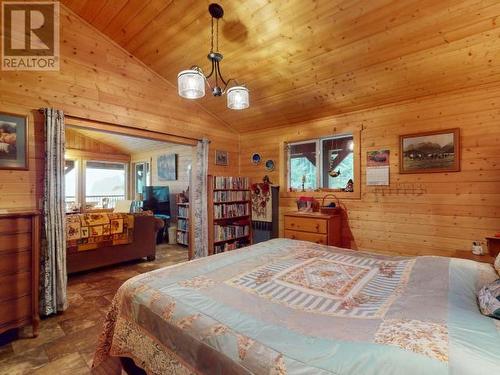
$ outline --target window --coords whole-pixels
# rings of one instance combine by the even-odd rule
[[[316,189],[317,185],[317,141],[309,141],[307,142],[294,143],[289,145],[289,167],[290,175],[289,186],[294,189],[302,189],[302,184],[304,184],[304,188],[310,190]]]
[[[341,189],[345,188],[349,180],[354,180],[353,136],[343,136],[341,137],[327,138],[321,140],[322,166],[322,187],[329,189]]]
[[[115,208],[116,201],[126,199],[126,164],[122,163],[117,163],[98,161],[87,161],[85,164],[85,202],[86,206],[96,206],[106,208]]]
[[[65,160],[65,196],[66,210],[68,211],[77,206],[79,202],[78,195],[78,162],[75,160]]]
[[[135,194],[142,194],[144,187],[150,185],[150,166],[148,162],[138,162],[134,164],[134,190]],[[141,198],[136,200],[142,200]]]
[[[354,180],[354,142],[353,135],[338,136],[293,143],[288,143],[288,180],[289,188],[296,190],[314,190],[318,188],[331,189],[344,189],[349,180]]]

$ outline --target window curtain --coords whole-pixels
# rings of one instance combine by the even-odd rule
[[[68,305],[67,298],[66,244],[65,215],[64,199],[65,195],[64,188],[64,170],[65,136],[64,114],[60,110],[45,108],[44,112],[45,120],[45,145],[46,149],[45,168],[45,181],[43,214],[45,235],[42,243],[40,277],[41,275],[40,309],[41,315],[50,315],[66,309]]]
[[[191,199],[192,205],[193,229],[194,233],[193,248],[193,257],[196,258],[204,257],[208,255],[208,227],[207,194],[208,155],[209,143],[208,139],[204,139],[199,141],[196,147],[195,167]]]

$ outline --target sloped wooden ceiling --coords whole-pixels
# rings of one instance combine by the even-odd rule
[[[141,138],[106,132],[103,132],[78,128],[71,128],[70,132],[84,137],[88,139],[108,145],[113,148],[129,155],[146,152],[151,152],[159,150],[164,150],[168,153],[169,148],[176,147],[180,147],[179,145],[171,143]],[[185,147],[190,151],[190,146],[182,146]]]
[[[227,0],[218,2],[226,9],[221,25],[220,49],[224,56],[222,67],[223,74],[247,83],[251,92],[251,107],[243,112],[226,109],[225,98],[214,98],[209,94],[200,101],[203,106],[240,132],[289,124],[322,117],[493,82],[500,79],[499,44],[500,5],[499,1],[455,0],[324,0],[308,1]],[[210,1],[194,0],[169,1],[165,0],[62,0],[63,3],[175,85],[178,72],[196,63],[208,70],[206,55],[209,51],[210,19],[207,8]]]

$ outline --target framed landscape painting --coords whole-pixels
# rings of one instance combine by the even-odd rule
[[[0,169],[7,169],[28,170],[28,120],[26,116],[0,112]]]
[[[400,173],[421,173],[444,172],[454,172],[460,170],[460,128],[405,135],[400,135]]]
[[[161,155],[157,157],[157,173],[159,181],[173,181],[177,180],[177,154],[164,154],[166,155]]]

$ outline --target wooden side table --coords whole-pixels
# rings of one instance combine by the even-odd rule
[[[492,236],[490,237],[486,237],[488,249],[489,255],[495,258],[500,252],[500,237],[496,237]]]
[[[308,241],[331,246],[341,246],[341,214],[304,213],[298,212],[288,212],[284,214],[284,237],[292,239]]]

